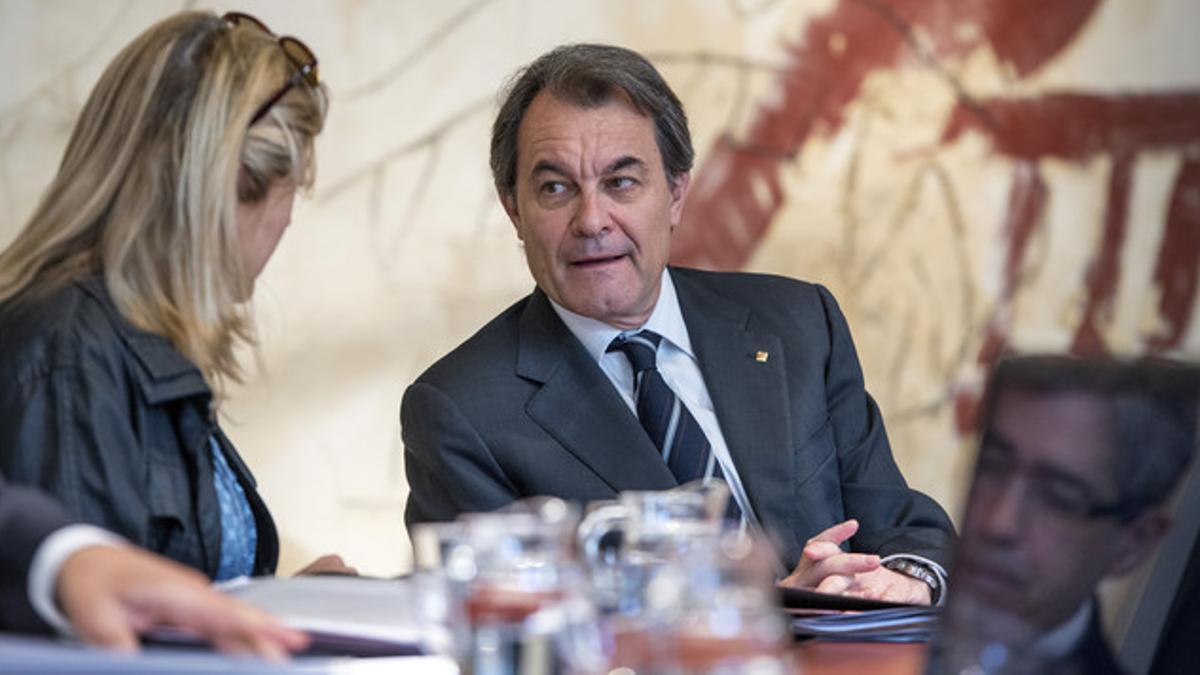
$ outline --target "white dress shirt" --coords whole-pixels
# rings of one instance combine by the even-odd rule
[[[84,524],[73,524],[59,529],[50,534],[37,548],[28,572],[27,590],[30,603],[39,616],[58,632],[67,635],[73,634],[68,621],[59,608],[56,599],[57,580],[61,567],[72,554],[87,547],[97,545],[122,546],[126,543],[121,537],[100,528]]]
[[[643,330],[651,330],[663,337],[657,349],[656,365],[665,382],[687,408],[703,431],[720,466],[733,498],[741,510],[745,522],[757,527],[758,520],[747,497],[715,413],[713,404],[696,359],[678,301],[677,294],[669,273],[661,275],[660,294],[655,307],[644,325],[635,329],[622,331],[601,321],[574,313],[551,300],[551,305],[563,322],[596,361],[636,417],[635,382],[631,364],[623,353],[606,351],[616,336],[633,334]]]
[[[1093,610],[1094,601],[1089,599],[1064,623],[1046,633],[1034,642],[1031,651],[1038,657],[1047,661],[1053,661],[1063,659],[1083,642],[1091,621],[1091,614]]]

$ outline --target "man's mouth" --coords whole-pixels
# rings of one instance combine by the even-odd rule
[[[570,261],[570,265],[577,268],[589,269],[603,267],[620,261],[626,257],[626,254],[622,254],[589,256]]]
[[[960,584],[971,587],[975,591],[989,597],[1013,599],[1020,594],[1027,584],[1026,580],[1009,567],[978,559],[964,558],[956,570],[955,575]]]

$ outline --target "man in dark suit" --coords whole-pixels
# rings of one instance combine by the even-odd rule
[[[75,635],[91,644],[125,651],[137,649],[137,634],[162,623],[195,633],[224,651],[255,654],[276,660],[308,643],[304,634],[285,628],[261,611],[211,589],[205,577],[191,569],[129,545],[115,536],[93,527],[73,523],[57,503],[35,490],[6,484],[0,479],[0,631],[42,632],[52,628]]]
[[[1122,672],[1103,635],[1094,595],[1101,580],[1127,573],[1151,556],[1171,523],[1170,497],[1192,458],[1196,444],[1200,372],[1195,367],[1158,361],[1123,362],[1054,356],[1029,356],[1002,361],[993,376],[986,400],[986,417],[971,495],[963,523],[962,547],[955,570],[955,586],[946,621],[953,634],[946,639],[959,645],[1002,643],[1035,663],[1015,669],[1050,672],[1111,673]]]
[[[848,327],[832,296],[820,286],[764,275],[711,273],[668,267],[671,239],[689,188],[693,150],[682,106],[651,64],[630,50],[598,45],[572,45],[547,53],[525,69],[509,90],[492,130],[491,163],[499,195],[521,241],[537,288],[424,373],[405,393],[401,414],[409,493],[407,524],[451,519],[462,512],[494,509],[523,496],[554,495],[582,501],[610,498],[619,491],[667,489],[693,479],[724,478],[730,485],[738,516],[769,533],[789,570],[785,585],[924,603],[936,597],[944,578],[941,563],[953,530],[944,512],[930,498],[909,489],[895,464],[878,409],[866,392]]]

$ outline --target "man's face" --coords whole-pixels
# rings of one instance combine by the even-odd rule
[[[666,178],[651,119],[638,113],[621,95],[596,108],[585,108],[566,103],[544,91],[530,103],[519,129],[515,197],[504,199],[504,205],[524,246],[528,264],[537,285],[554,301],[573,312],[625,329],[638,327],[646,321],[658,300],[661,276],[669,259],[671,234],[680,217],[689,175],[679,175],[671,186]]]
[[[963,544],[954,589],[1044,631],[1065,622],[1094,591],[1102,577],[1129,569],[1140,559],[1146,546],[1135,523],[1125,524],[1113,517],[1089,517],[1083,514],[1092,506],[1116,503],[1118,496],[1106,408],[1099,399],[1084,394],[1064,393],[1045,394],[1012,388],[999,394],[990,424],[981,443],[976,479],[963,530]]]

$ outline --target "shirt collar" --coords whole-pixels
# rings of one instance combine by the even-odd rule
[[[665,270],[661,276],[659,297],[654,309],[645,324],[635,329],[623,331],[599,320],[581,315],[567,309],[550,299],[553,309],[568,328],[582,344],[595,361],[599,362],[606,352],[609,345],[618,335],[635,333],[641,330],[653,330],[689,356],[693,357],[692,348],[675,289],[669,270]]]
[[[1062,624],[1046,633],[1034,643],[1033,650],[1044,659],[1059,659],[1064,657],[1081,643],[1089,626],[1093,609],[1093,602],[1090,598],[1076,612],[1072,617]]]

